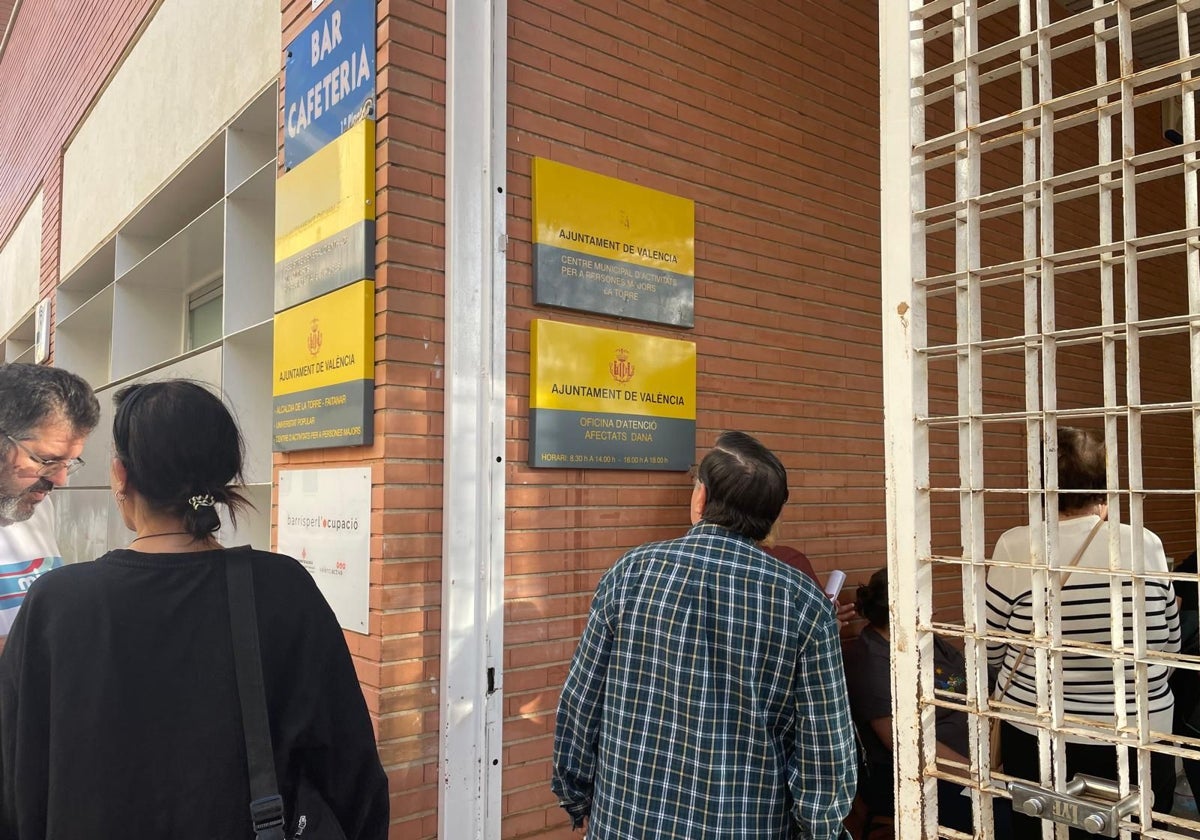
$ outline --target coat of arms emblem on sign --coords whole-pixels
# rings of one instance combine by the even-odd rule
[[[315,355],[319,352],[322,342],[322,334],[319,327],[319,319],[314,318],[311,322],[310,329],[307,339],[307,347],[311,355]]]
[[[629,352],[623,348],[616,349],[616,359],[610,363],[609,370],[614,380],[621,383],[625,383],[629,381],[633,378],[635,370],[634,366],[629,360]]]

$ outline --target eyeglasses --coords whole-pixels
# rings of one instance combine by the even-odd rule
[[[82,458],[63,459],[56,459],[48,460],[34,453],[19,441],[7,433],[0,432],[6,438],[17,447],[34,462],[39,465],[35,474],[40,477],[47,477],[64,470],[68,476],[78,471],[85,463]]]

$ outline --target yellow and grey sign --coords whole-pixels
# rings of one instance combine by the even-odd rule
[[[374,352],[374,282],[366,279],[276,314],[274,322],[273,416],[273,450],[281,451],[368,444],[373,440]]]
[[[694,242],[695,212],[694,201],[536,157],[532,169],[535,303],[607,314],[689,328],[694,325]]]
[[[374,279],[375,264],[375,121],[364,119],[276,180],[275,311],[280,311],[362,279]]]
[[[537,319],[531,325],[531,466],[621,469],[687,470],[694,461],[696,406],[696,350],[693,342]]]

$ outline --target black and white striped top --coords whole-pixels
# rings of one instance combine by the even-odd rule
[[[1110,576],[1084,573],[1083,568],[1109,568],[1107,524],[1096,535],[1062,588],[1062,638],[1065,643],[1080,642],[1109,646],[1111,642]],[[1113,675],[1110,659],[1070,651],[1062,653],[1064,713],[1082,716],[1111,726],[1115,713]],[[1033,636],[1032,570],[1022,568],[994,567],[989,570],[987,581],[988,631],[992,633],[1005,631],[1020,636]],[[1181,643],[1176,601],[1170,580],[1147,578],[1145,612],[1147,648],[1152,651],[1177,652]],[[1171,732],[1173,698],[1168,682],[1169,668],[1154,664],[1148,667],[1147,699],[1151,730]],[[1004,696],[1008,702],[1033,707],[1037,705],[1036,660],[1032,650],[1028,650]],[[1097,521],[1096,515],[1062,520],[1059,524],[1059,552],[1065,563],[1075,555]],[[992,557],[995,562],[1029,562],[1031,541],[1028,525],[1011,529],[1001,536]],[[988,642],[989,665],[998,675],[999,685],[1003,685],[1020,654],[1021,646],[997,640]],[[1169,569],[1160,538],[1143,528],[1145,570],[1148,575]],[[1131,580],[1120,581],[1123,596],[1125,644],[1132,645],[1134,613]],[[1125,667],[1126,708],[1131,717],[1136,714],[1134,669],[1131,661]],[[1121,569],[1131,569],[1132,528],[1121,523]]]

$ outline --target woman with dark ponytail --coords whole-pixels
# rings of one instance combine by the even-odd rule
[[[154,552],[182,546],[213,548],[221,522],[217,505],[227,508],[231,524],[248,502],[235,488],[241,485],[244,447],[239,429],[223,402],[200,385],[185,379],[124,387],[113,397],[116,408],[113,429],[115,455],[112,466],[112,484],[117,505],[126,526],[137,533],[130,545],[140,552]]]
[[[112,550],[94,562],[69,565],[43,575],[29,591],[0,662],[0,836],[64,840],[100,837],[168,837],[178,840],[253,837],[246,752],[234,666],[226,564],[231,555],[249,558],[269,724],[278,786],[285,808],[287,837],[386,840],[388,829],[388,792],[369,717],[342,631],[309,573],[292,558],[251,549],[225,550],[217,540],[223,509],[231,521],[248,504],[240,492],[244,444],[236,424],[222,400],[198,383],[175,380],[126,387],[116,394],[111,485],[122,520],[134,533],[127,549]],[[298,791],[314,790],[328,807],[323,827],[295,809]]]

